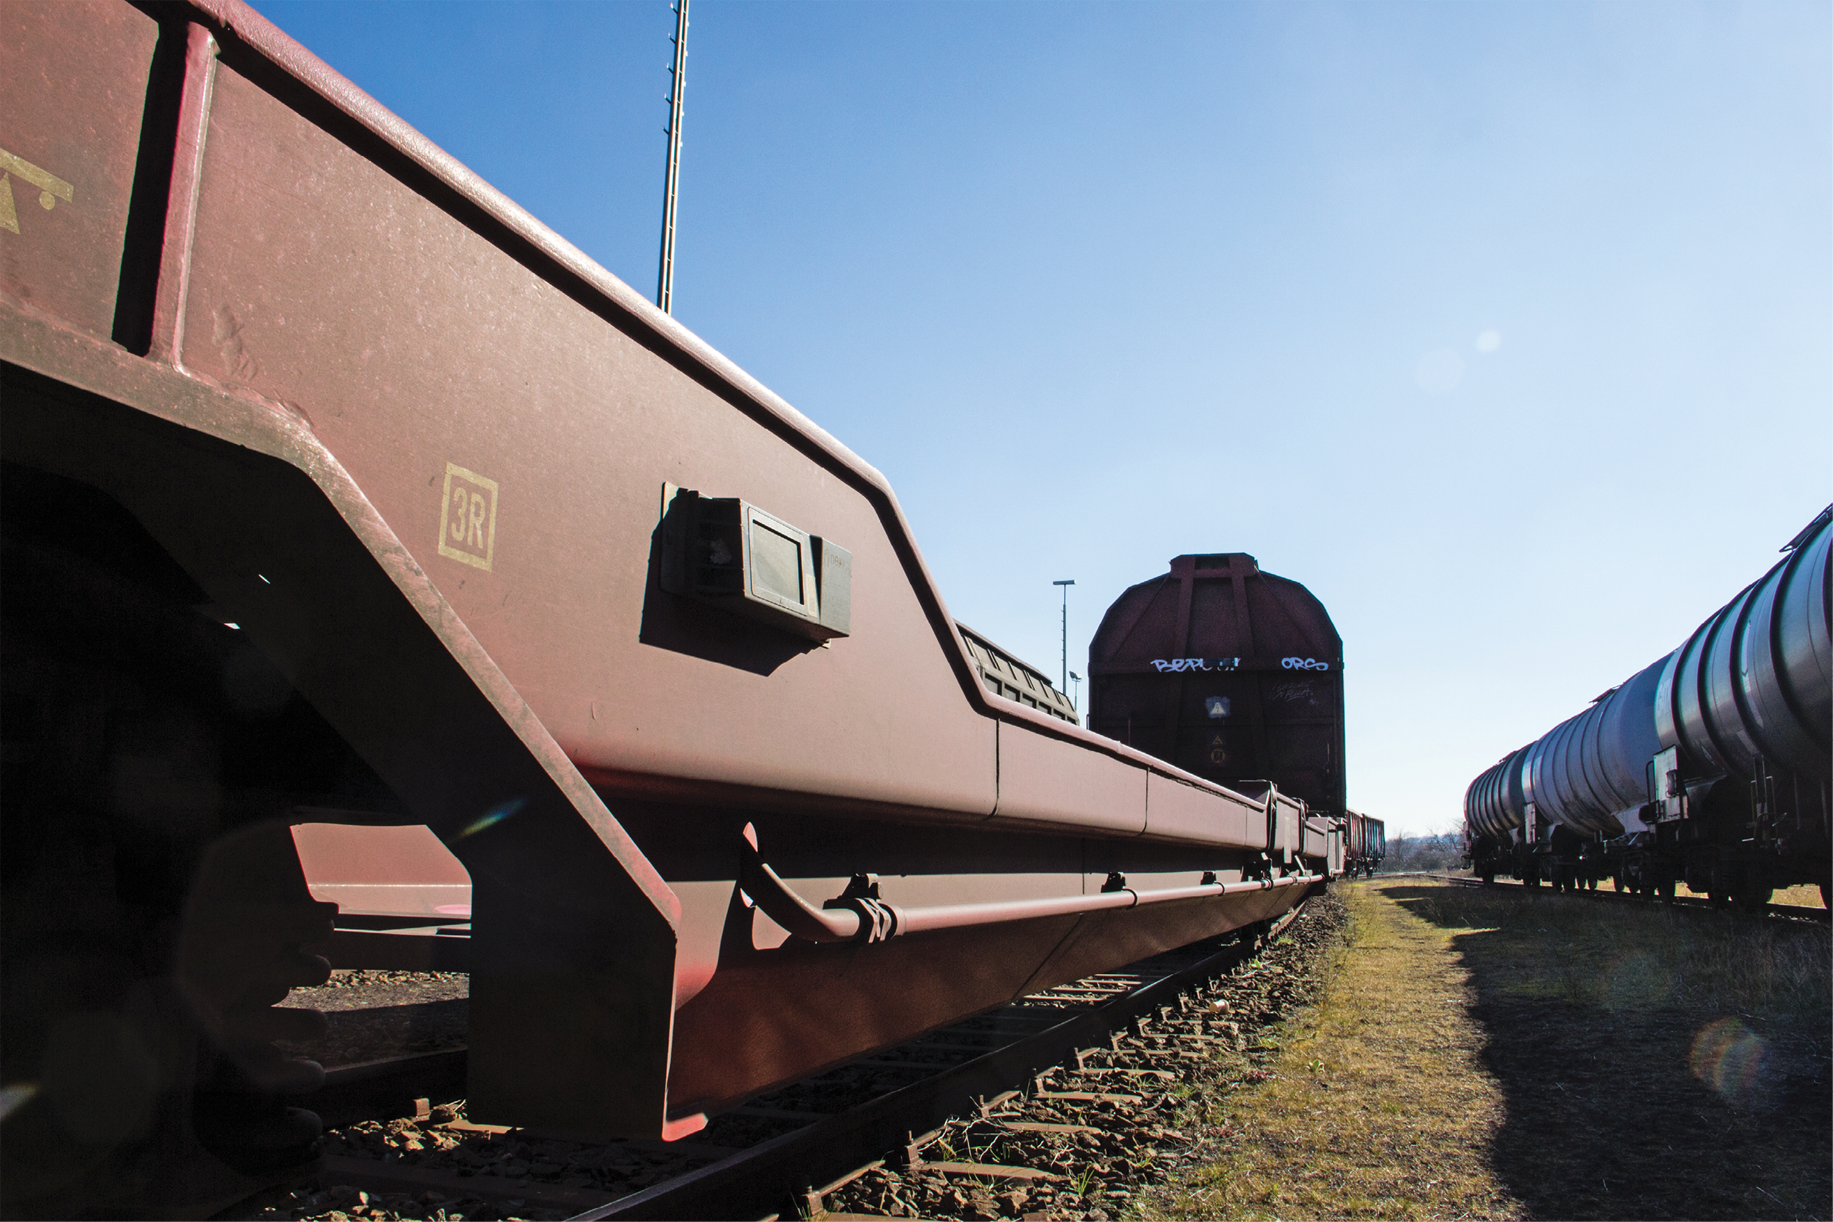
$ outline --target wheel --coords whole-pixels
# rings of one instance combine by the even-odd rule
[[[1732,899],[1739,911],[1753,915],[1760,915],[1767,911],[1773,892],[1773,887],[1759,877],[1749,877],[1739,888]]]
[[[1485,871],[1481,876],[1482,881],[1485,886],[1493,885],[1495,875],[1493,871]]]
[[[1592,891],[1597,890],[1598,880],[1597,876],[1589,876],[1586,881],[1586,889]]]
[[[1670,876],[1664,875],[1658,878],[1656,885],[1656,892],[1661,902],[1670,904],[1674,902],[1676,890],[1676,880]]]
[[[46,1099],[4,1119],[5,1214],[210,1213],[231,1169],[256,1176],[316,1160],[319,1119],[284,1098],[323,1079],[318,1067],[282,1054],[269,1040],[308,1037],[313,1011],[275,1007],[293,986],[322,985],[329,964],[298,949],[330,935],[332,905],[312,900],[290,831],[227,787],[233,774],[249,793],[289,792],[292,801],[367,804],[365,786],[350,748],[322,721],[322,733],[282,709],[297,708],[290,685],[250,641],[225,639],[194,614],[180,631],[190,578],[147,534],[136,544],[109,525],[122,508],[99,489],[72,483],[52,499],[45,472],[8,465],[0,640],[6,642],[4,816],[6,912],[32,912],[33,936],[6,942],[3,1016],[7,1078],[47,1076]],[[19,504],[48,507],[13,516],[12,488],[24,487]],[[230,773],[224,762],[245,751],[248,771]]]
[[[1612,876],[1612,884],[1613,890],[1620,893],[1626,890],[1626,885],[1622,874],[1618,872]]]
[[[1537,874],[1529,874],[1523,881],[1525,886],[1532,888],[1538,888],[1541,881]]]

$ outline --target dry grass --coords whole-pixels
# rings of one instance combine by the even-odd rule
[[[1483,1062],[1508,1093],[1508,1121],[1492,1150],[1491,1163],[1537,1216],[1571,1218],[1827,1218],[1833,1207],[1829,1057],[1833,943],[1828,928],[1654,905],[1599,905],[1573,895],[1390,884],[1384,892],[1452,935],[1479,995],[1473,1014],[1489,1035]]]
[[[1776,890],[1771,897],[1771,903],[1823,908],[1827,905],[1823,902],[1818,886],[1805,884]],[[1683,883],[1676,886],[1676,894],[1701,898],[1708,898],[1708,893],[1701,891],[1695,891]]]
[[[1659,906],[1602,905],[1548,892],[1455,888],[1427,880],[1395,880],[1342,888],[1353,919],[1318,1005],[1288,1025],[1264,1055],[1268,1081],[1208,1105],[1207,1121],[1226,1156],[1139,1209],[1145,1216],[1273,1218],[1277,1217],[1822,1218],[1833,1212],[1833,1119],[1829,1103],[1833,943],[1827,928]]]
[[[1317,1006],[1287,1025],[1272,1042],[1263,1070],[1272,1074],[1261,1086],[1210,1106],[1207,1118],[1229,1154],[1139,1212],[1174,1217],[1286,1218],[1291,1217],[1495,1218],[1519,1216],[1521,1208],[1487,1166],[1483,1154],[1504,1119],[1504,1094],[1477,1058],[1483,1035],[1468,1013],[1474,998],[1468,975],[1452,952],[1450,935],[1365,886],[1341,888],[1351,916],[1346,938],[1327,963],[1327,989]]]
[[[1455,934],[1467,959],[1480,948],[1484,964],[1505,953],[1514,977],[1494,984],[1498,996],[1542,996],[1601,1009],[1623,1019],[1665,1006],[1703,1014],[1734,1015],[1776,1028],[1777,1038],[1810,1037],[1827,1025],[1830,982],[1829,936],[1826,928],[1780,926],[1727,913],[1710,913],[1652,905],[1591,906],[1576,897],[1458,888],[1389,886],[1386,891],[1438,927]]]

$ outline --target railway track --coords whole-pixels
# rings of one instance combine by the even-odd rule
[[[1802,905],[1770,903],[1763,916],[1772,919],[1815,922],[1825,924],[1833,919],[1833,912],[1825,908]],[[1511,887],[1527,892],[1542,890],[1528,887],[1518,881],[1500,880],[1486,885],[1481,879],[1447,875],[1421,875],[1465,887]],[[1627,891],[1581,889],[1572,893],[1592,899],[1607,902],[1659,902]],[[1708,898],[1696,896],[1676,896],[1665,902],[1675,906],[1712,910],[1718,907]]]
[[[537,1218],[759,1217],[784,1212],[812,1216],[889,1180],[934,1190],[922,1216],[946,1213],[950,1193],[1001,1192],[1006,1201],[1058,1191],[1101,1192],[1101,1176],[1074,1184],[1061,1168],[1066,1157],[1102,1166],[1117,1127],[1148,1143],[1177,1142],[1148,1101],[1175,1087],[1180,1066],[1215,1042],[1239,1039],[1241,1018],[1218,1001],[1230,976],[1306,910],[1304,904],[1250,940],[1211,941],[1041,992],[774,1092],[714,1117],[706,1130],[680,1142],[624,1141],[467,1123],[451,1100],[463,1090],[462,1049],[333,1070],[311,1102],[332,1129],[321,1167],[233,1211],[241,1219],[345,1215],[433,1217],[436,1210]]]

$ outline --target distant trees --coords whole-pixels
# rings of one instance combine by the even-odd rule
[[[1377,869],[1379,873],[1459,871],[1466,868],[1461,859],[1462,846],[1460,836],[1453,832],[1421,837],[1393,838],[1388,839],[1385,858]]]

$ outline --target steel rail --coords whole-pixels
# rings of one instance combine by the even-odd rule
[[[326,1070],[324,1084],[312,1093],[295,1097],[293,1102],[318,1114],[327,1130],[374,1118],[414,1115],[416,1099],[439,1100],[462,1097],[466,1087],[467,1051],[463,1046],[336,1067]]]
[[[1204,953],[1198,946],[1169,951],[1119,970],[1072,982],[1012,1004],[1027,1012],[994,1011],[961,1021],[976,1027],[945,1047],[957,1052],[979,1051],[966,1062],[897,1060],[898,1068],[926,1071],[918,1080],[833,1114],[739,1107],[736,1112],[806,1120],[800,1128],[737,1151],[709,1148],[706,1165],[648,1188],[607,1201],[598,1191],[460,1175],[455,1171],[342,1157],[325,1159],[322,1174],[381,1193],[436,1190],[495,1198],[540,1199],[544,1208],[586,1208],[578,1219],[757,1216],[817,1184],[826,1183],[989,1098],[1014,1088],[1165,1004],[1189,988],[1220,975],[1255,955],[1265,940],[1252,938]],[[466,1051],[461,1048],[332,1069],[322,1091],[295,1101],[322,1112],[331,1128],[376,1118],[427,1114],[432,1102],[463,1093]],[[503,1130],[536,1140],[552,1138],[615,1147],[633,1143],[535,1130]],[[1266,926],[1264,939],[1277,935],[1304,909],[1302,900]],[[953,1029],[945,1027],[918,1040],[930,1050]],[[896,1050],[870,1054],[849,1064],[870,1065]],[[676,1147],[691,1158],[692,1139]],[[1054,1002],[1071,1008],[1039,1013]],[[983,1029],[990,1018],[1004,1030]]]

